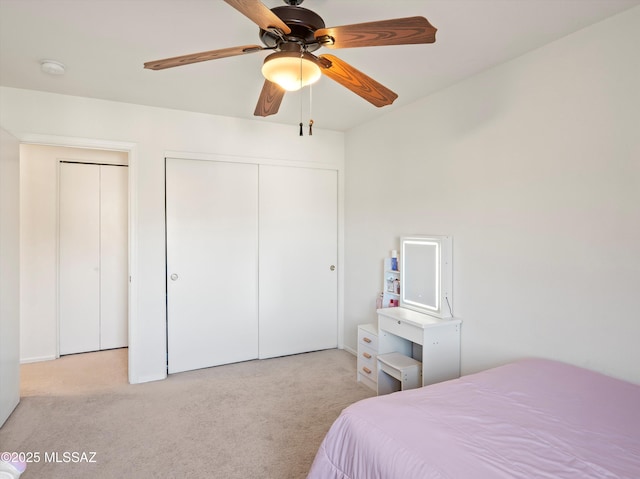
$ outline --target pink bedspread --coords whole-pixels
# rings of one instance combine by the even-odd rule
[[[364,400],[346,408],[328,432],[317,454],[307,479],[481,479],[514,478],[531,479],[640,478],[640,386],[618,380],[580,368],[548,360],[528,359],[472,375],[422,388]]]

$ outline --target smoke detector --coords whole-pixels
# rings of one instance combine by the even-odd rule
[[[60,62],[52,60],[43,60],[39,63],[41,63],[41,70],[47,74],[56,75],[63,75],[65,72],[65,65]]]

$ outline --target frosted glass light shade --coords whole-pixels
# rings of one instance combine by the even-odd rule
[[[321,75],[320,67],[313,61],[308,58],[311,56],[306,53],[301,54],[297,52],[277,52],[268,56],[265,60],[262,69],[263,76],[268,80],[279,85],[284,89],[288,91],[294,91],[318,81]]]

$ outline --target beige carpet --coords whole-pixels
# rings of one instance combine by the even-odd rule
[[[64,357],[55,361],[22,365],[21,370],[22,401],[0,431],[0,450],[39,453],[40,462],[30,464],[21,479],[130,478],[163,478],[280,479],[305,477],[324,434],[345,406],[374,394],[355,380],[355,357],[342,350],[329,350],[266,360],[245,362],[172,375],[167,380],[137,385],[127,385],[125,349]],[[74,458],[89,459],[95,451],[94,463],[74,462]]]

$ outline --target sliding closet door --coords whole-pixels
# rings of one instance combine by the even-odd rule
[[[257,358],[258,350],[258,165],[205,161],[166,159],[167,297],[168,331],[168,372],[172,373]]]
[[[100,181],[100,171],[98,165],[60,163],[59,242],[59,316],[60,355],[100,350],[100,199],[99,195]]]
[[[128,168],[123,166],[100,165],[100,253],[101,257],[100,282],[100,349],[108,349],[124,347],[128,345],[128,190]]]
[[[260,357],[264,358],[337,347],[337,215],[337,172],[329,170],[272,166],[260,166]]]

